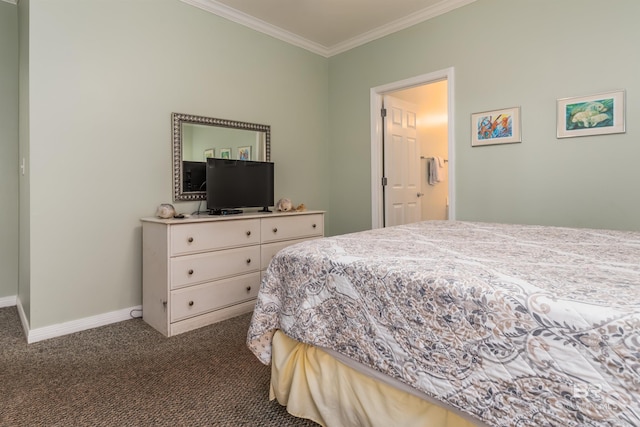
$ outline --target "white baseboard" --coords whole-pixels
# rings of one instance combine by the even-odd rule
[[[35,329],[30,329],[29,323],[23,307],[17,296],[6,297],[0,298],[0,308],[13,306],[17,306],[19,316],[28,343],[31,343],[65,335],[131,319],[131,313],[135,311],[139,312],[143,309],[141,305],[85,318]]]
[[[25,337],[28,337],[29,331],[29,324],[28,319],[24,311],[24,309],[20,300],[18,299],[17,303],[17,307],[20,320],[23,327],[23,332],[24,330]]]
[[[142,306],[137,306],[111,312],[80,319],[40,328],[34,329],[30,329],[27,322],[20,305],[19,310],[21,313],[21,319],[25,327],[28,343],[32,343],[77,332],[111,324],[126,320],[132,319],[131,311],[141,311]]]
[[[17,305],[17,296],[13,295],[15,296],[12,296],[0,298],[0,308],[8,307]]]

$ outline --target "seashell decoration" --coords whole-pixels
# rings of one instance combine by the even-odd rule
[[[278,211],[282,211],[286,212],[287,211],[291,211],[293,207],[292,204],[291,200],[287,198],[282,198],[277,202],[276,206],[276,210]]]
[[[172,218],[176,213],[175,208],[170,204],[160,204],[156,212],[156,216],[160,218],[165,218],[163,219]]]

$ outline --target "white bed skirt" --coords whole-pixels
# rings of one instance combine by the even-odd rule
[[[430,402],[359,372],[339,361],[327,352],[316,347],[300,343],[277,331],[273,337],[270,399],[276,399],[282,405],[287,407],[288,412],[295,416],[312,420],[326,427],[345,427],[354,426],[387,427],[393,425],[407,427],[475,427],[481,424],[475,424],[450,411]]]

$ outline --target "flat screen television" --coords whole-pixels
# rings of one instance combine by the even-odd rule
[[[222,215],[242,212],[239,208],[261,207],[263,212],[270,212],[269,207],[274,205],[274,163],[266,162],[212,158],[207,158],[206,181],[207,209],[210,214]]]

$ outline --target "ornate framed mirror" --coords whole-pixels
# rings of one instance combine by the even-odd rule
[[[270,126],[266,125],[200,116],[178,113],[172,113],[173,184],[173,201],[194,201],[206,199],[206,185],[205,174],[207,157],[211,157],[263,161],[270,161]]]

